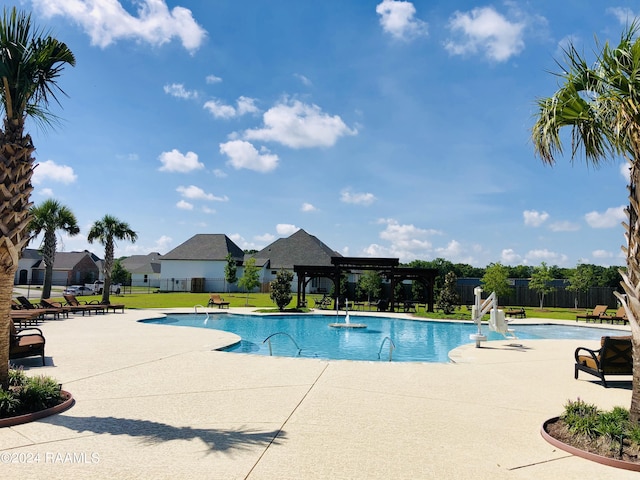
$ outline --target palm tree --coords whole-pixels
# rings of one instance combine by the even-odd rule
[[[640,24],[634,22],[624,30],[619,45],[613,47],[607,42],[603,45],[597,44],[598,50],[594,63],[591,67],[571,43],[565,51],[565,66],[558,76],[561,80],[560,87],[552,97],[538,99],[538,110],[532,132],[532,139],[536,153],[545,164],[554,165],[557,156],[563,156],[563,146],[559,131],[567,125],[571,133],[571,160],[579,156],[584,157],[587,165],[597,166],[620,155],[628,161],[630,170],[629,205],[627,209],[628,223],[624,223],[627,245],[623,248],[627,261],[627,271],[620,271],[625,295],[616,294],[624,307],[632,329],[634,373],[630,415],[632,421],[640,423],[640,225],[639,221],[640,195],[638,188],[640,180],[640,39],[635,38],[638,33]]]
[[[95,239],[105,246],[104,265],[104,283],[102,297],[102,303],[109,304],[109,297],[111,281],[111,274],[114,258],[114,240],[128,240],[134,243],[137,239],[137,233],[131,229],[129,225],[110,215],[106,215],[100,220],[95,222],[92,226],[88,235],[87,239],[91,244]]]
[[[46,299],[50,298],[54,263],[57,245],[56,230],[62,230],[72,236],[77,235],[80,230],[75,216],[71,210],[54,199],[47,199],[41,205],[30,208],[31,220],[29,225],[29,229],[32,239],[44,232],[42,254],[45,265],[45,275],[41,298]]]
[[[10,309],[14,278],[20,255],[29,240],[26,230],[30,220],[30,196],[33,189],[31,182],[34,160],[33,153],[35,149],[30,135],[25,133],[25,122],[28,117],[38,120],[44,125],[51,124],[56,117],[47,109],[52,98],[57,102],[56,93],[63,93],[56,83],[65,65],[75,66],[75,57],[67,46],[32,25],[31,16],[14,8],[10,9],[5,8],[0,19],[0,108],[3,114],[3,122],[0,128],[0,337],[0,386],[8,385],[9,335]]]

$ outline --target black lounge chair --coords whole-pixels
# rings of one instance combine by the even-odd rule
[[[605,375],[633,375],[632,343],[630,336],[616,337],[605,336],[601,338],[601,348],[597,350],[593,350],[583,347],[577,348],[574,355],[576,360],[574,376],[577,380],[579,371],[583,371],[600,378],[605,388],[607,388]]]

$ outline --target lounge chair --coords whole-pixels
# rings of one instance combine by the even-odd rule
[[[39,304],[32,304],[25,296],[19,296],[15,298],[19,303],[23,309],[29,310],[40,311],[43,316],[48,314],[53,316],[55,319],[59,318],[60,314],[66,314],[68,317],[68,312],[66,312],[62,309],[58,307],[52,306],[46,306],[41,303]]]
[[[50,299],[40,299],[40,305],[45,308],[55,309],[59,309],[61,313],[68,317],[69,313],[73,313],[74,309],[68,305],[63,305],[62,302],[53,301]]]
[[[630,336],[616,337],[605,336],[601,338],[601,348],[597,350],[593,350],[583,347],[577,348],[574,355],[576,360],[574,378],[578,378],[579,371],[583,371],[600,378],[605,388],[607,388],[607,384],[605,379],[605,375],[633,375],[632,345]]]
[[[12,322],[10,322],[10,341],[9,358],[12,359],[24,358],[39,355],[42,357],[42,365],[45,366],[45,357],[44,353],[45,341],[42,331],[38,328],[33,327],[21,330],[17,330]]]
[[[522,318],[526,318],[526,312],[523,306],[520,308],[513,308],[505,310],[505,314],[507,317]]]
[[[12,309],[10,313],[11,318],[13,322],[11,323],[16,323],[21,327],[19,328],[24,328],[28,325],[37,325],[38,321],[42,319],[42,313],[36,310],[20,309]]]
[[[591,313],[587,313],[580,315],[576,315],[576,321],[583,319],[587,322],[592,321],[600,320],[602,323],[602,316],[606,314],[607,309],[607,305],[596,305],[596,306]]]
[[[209,307],[214,306],[218,306],[218,308],[225,308],[223,307],[229,308],[229,306],[230,302],[224,301],[224,300],[220,295],[216,294],[210,294],[210,298],[208,304]]]
[[[619,307],[615,314],[610,316],[608,315],[602,315],[600,320],[604,320],[609,323],[619,322],[623,324],[628,324],[629,321],[626,315],[626,311],[624,307]]]
[[[64,294],[63,296],[65,299],[67,305],[71,307],[71,311],[76,312],[82,312],[83,316],[86,311],[89,315],[91,312],[100,313],[98,312],[105,313],[107,309],[105,305],[92,304],[88,304],[86,301],[82,303],[76,299],[74,295]]]

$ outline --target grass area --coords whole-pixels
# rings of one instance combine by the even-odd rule
[[[207,306],[209,298],[209,293],[184,293],[180,292],[168,293],[149,293],[146,288],[144,291],[109,296],[112,303],[122,303],[128,308],[144,309],[149,308],[163,308],[182,307],[191,308],[197,305]],[[243,293],[222,293],[224,300],[230,302],[230,307],[243,307],[248,306],[256,308],[263,312],[277,312],[277,309],[267,293],[252,293],[248,295]],[[586,309],[560,308],[551,307],[542,309],[535,307],[525,307],[527,318],[545,318],[559,320],[569,320],[574,321],[577,314],[584,313]],[[424,318],[470,320],[470,312],[465,305],[457,309],[453,314],[446,315],[441,312],[425,312],[421,311],[415,315]],[[92,301],[90,300],[101,301],[100,295],[77,297],[81,300]],[[287,307],[287,311],[295,311],[296,295]],[[64,301],[61,297],[53,300]],[[307,299],[309,300],[313,297],[308,295]]]

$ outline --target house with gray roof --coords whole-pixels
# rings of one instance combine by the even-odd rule
[[[122,265],[131,275],[131,286],[140,286],[152,288],[159,288],[161,275],[161,255],[157,252],[153,252],[146,255],[132,255],[121,260]]]
[[[224,269],[227,263],[226,257],[230,254],[237,264],[241,266],[245,253],[230,238],[223,234],[197,234],[192,237],[160,258],[161,267],[160,280],[160,291],[207,292],[221,292],[226,290]]]
[[[227,263],[226,257],[230,253],[236,262],[238,279],[242,277],[244,261],[252,257],[256,259],[256,265],[260,270],[261,291],[268,291],[268,283],[274,279],[280,269],[293,271],[294,264],[331,266],[331,257],[340,255],[314,236],[301,229],[288,237],[277,240],[255,254],[246,254],[231,240],[225,234],[197,234],[165,255],[161,257],[160,290],[165,291],[183,291],[212,292],[239,291],[237,284],[226,285],[224,270]],[[329,291],[331,283],[327,278],[317,278],[308,287],[311,293]],[[294,278],[292,289],[296,287],[298,281]]]
[[[343,256],[329,247],[315,236],[309,234],[304,229],[300,229],[289,237],[279,239],[252,256],[256,258],[256,265],[263,265],[263,281],[266,285],[275,278],[279,270],[284,269],[292,272],[295,265],[332,266],[331,257]],[[323,277],[314,278],[308,286],[308,293],[327,293],[333,284],[330,279]],[[296,290],[297,280],[294,272],[294,280],[292,284],[292,290]]]
[[[96,261],[97,257],[90,252],[86,251],[80,252],[56,252],[53,269],[52,285],[68,286],[69,285],[81,285],[87,283],[92,283],[96,280],[100,279],[100,267]],[[31,284],[43,284],[44,280],[45,268],[44,262],[41,258],[31,266]]]

